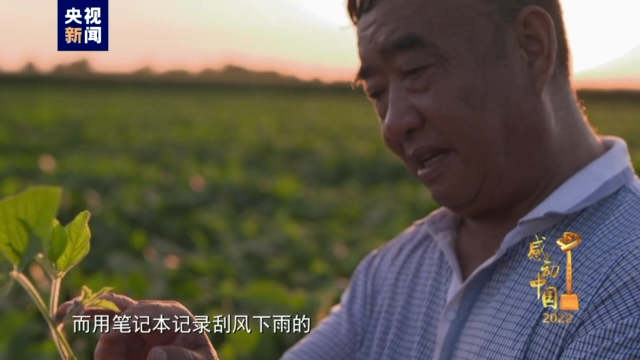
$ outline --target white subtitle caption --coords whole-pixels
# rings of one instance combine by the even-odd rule
[[[205,315],[187,316],[176,316],[172,318],[161,315],[157,317],[142,316],[116,315],[112,319],[107,315],[96,315],[92,317],[87,315],[74,315],[73,320],[73,333],[107,333],[111,331],[116,331],[122,333],[149,333],[154,332],[197,333],[230,334],[241,332],[251,333],[256,330],[260,333],[267,333],[306,334],[310,332],[310,318],[304,315],[264,315],[260,316],[236,315],[218,315],[211,317]]]

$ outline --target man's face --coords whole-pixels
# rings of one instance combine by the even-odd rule
[[[380,0],[373,9],[364,14],[358,24],[359,51],[362,65],[360,74],[367,93],[374,103],[382,123],[385,143],[429,189],[437,202],[461,213],[486,211],[522,191],[528,167],[535,158],[536,139],[543,137],[543,129],[530,119],[532,91],[527,79],[526,70],[514,49],[502,48],[495,34],[495,23],[486,7],[469,0]]]

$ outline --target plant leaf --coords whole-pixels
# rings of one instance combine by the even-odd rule
[[[61,226],[59,222],[55,220],[51,234],[47,256],[48,260],[55,265],[56,262],[64,252],[67,246],[68,240],[67,233],[64,227]]]
[[[116,304],[111,301],[104,299],[99,298],[109,292],[115,288],[109,287],[105,287],[98,291],[94,292],[86,286],[82,286],[80,304],[85,308],[98,308],[110,310],[115,312],[119,312],[121,311]]]
[[[102,289],[94,293],[94,298],[97,298],[115,289],[112,287],[103,287]]]
[[[81,302],[83,303],[87,302],[85,300],[92,298],[92,293],[93,293],[91,289],[85,285],[83,285],[81,289],[81,295],[80,293]]]
[[[11,263],[17,265],[23,256],[29,241],[29,232],[20,224],[20,220],[26,222],[37,236],[44,241],[48,238],[52,223],[58,211],[62,189],[57,187],[39,186],[29,188],[21,193],[6,198],[0,201],[0,250]]]
[[[97,299],[106,293],[111,291],[114,289],[111,287],[105,287],[98,291],[99,292],[94,292],[89,288],[87,286],[83,286],[82,288],[81,295],[81,302],[85,305],[89,304],[96,299]]]
[[[7,296],[10,292],[13,286],[14,281],[13,277],[7,275],[11,270],[12,266],[15,270],[15,265],[11,265],[6,259],[0,256],[0,296]]]
[[[122,312],[121,311],[115,303],[111,301],[103,299],[95,299],[88,304],[87,303],[87,308],[96,308],[114,311],[115,312],[117,313]]]
[[[38,237],[28,223],[24,219],[19,219],[20,223],[28,234],[28,240],[27,245],[23,252],[17,265],[18,271],[23,272],[26,267],[34,260],[38,254],[42,251],[41,244]]]
[[[88,224],[90,217],[90,213],[87,211],[83,211],[76,216],[74,220],[65,226],[66,234],[67,232],[67,245],[61,256],[57,259],[56,264],[59,271],[65,273],[68,271],[79,262],[88,254],[90,247],[90,243],[91,233]]]

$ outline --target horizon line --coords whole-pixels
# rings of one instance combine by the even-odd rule
[[[215,72],[223,74],[230,69],[236,69],[259,75],[274,75],[285,80],[307,83],[339,84],[344,83],[350,84],[353,80],[346,77],[338,79],[328,80],[322,79],[319,73],[317,77],[308,78],[276,69],[257,69],[251,66],[229,62],[215,66],[204,67],[198,70],[190,70],[178,67],[162,70],[150,65],[144,65],[128,71],[107,71],[94,68],[89,59],[80,59],[75,61],[58,63],[48,70],[42,70],[32,61],[26,62],[20,69],[12,70],[4,70],[0,65],[0,74],[33,75],[60,75],[60,71],[73,71],[73,66],[83,66],[75,70],[84,75],[92,74],[93,75],[136,76],[160,77],[169,75],[194,76],[202,75],[207,72]],[[575,89],[590,90],[623,90],[640,91],[640,76],[638,77],[629,77],[580,79],[572,78],[571,83]]]

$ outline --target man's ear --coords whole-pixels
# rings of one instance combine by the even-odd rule
[[[556,64],[557,50],[556,27],[550,15],[542,8],[535,6],[528,6],[520,11],[514,23],[516,38],[519,48],[518,50],[521,57],[528,70],[531,82],[537,93],[542,93],[545,87],[553,74]]]

